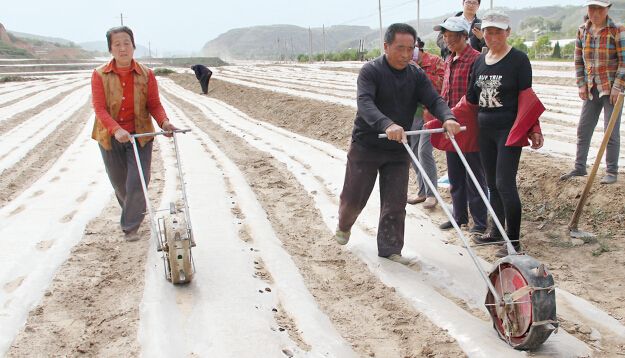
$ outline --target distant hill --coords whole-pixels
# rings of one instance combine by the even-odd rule
[[[21,33],[13,33],[6,30],[2,24],[0,24],[0,58],[31,58],[54,59],[79,59],[92,58],[93,55],[67,40],[27,34]]]
[[[274,60],[295,58],[299,54],[309,54],[309,29],[292,25],[270,25],[233,29],[206,43],[201,50],[205,56],[216,56],[225,59],[257,59]],[[501,9],[509,13],[513,36],[520,36],[533,41],[535,34],[548,34],[552,39],[569,38],[574,35],[586,12],[583,6],[546,6],[521,9]],[[326,52],[336,52],[352,48],[357,48],[360,40],[364,40],[365,49],[379,48],[379,30],[364,26],[342,26],[325,27]],[[450,16],[454,16],[456,12],[451,12],[443,16],[427,19],[421,19],[418,33],[424,41],[435,39],[437,34],[431,28]],[[323,28],[311,28],[312,38],[312,53],[323,53]],[[609,13],[617,22],[624,23],[625,9],[625,0],[613,0],[613,5]],[[416,19],[407,22],[416,27]],[[478,12],[479,17],[486,10]],[[482,7],[486,9],[486,1]]]
[[[291,25],[272,25],[270,26],[258,26],[246,28],[233,29],[206,43],[202,50],[202,55],[218,57],[226,59],[276,59],[282,57],[288,58],[301,53],[309,53],[309,29]],[[372,29],[365,26],[333,26],[325,29],[326,37],[326,51],[335,51],[351,47],[357,48],[360,39],[371,33]],[[312,28],[312,44],[314,52],[322,52],[323,46],[323,28]]]

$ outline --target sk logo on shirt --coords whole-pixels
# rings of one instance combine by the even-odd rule
[[[499,94],[499,88],[501,84],[502,75],[480,75],[476,81],[476,85],[481,88],[481,91],[479,99],[479,106],[481,107],[492,108],[503,107]]]

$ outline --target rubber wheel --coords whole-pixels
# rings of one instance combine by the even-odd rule
[[[488,292],[486,299],[486,305],[493,321],[493,325],[500,338],[516,349],[521,350],[534,350],[545,342],[558,325],[556,321],[555,299],[555,290],[538,290],[525,292],[523,289],[528,287],[544,288],[553,287],[553,278],[539,262],[529,256],[523,255],[510,255],[497,262],[489,277],[498,295],[503,298],[508,297],[507,304],[498,307],[492,294]],[[514,300],[510,300],[511,294],[516,292],[521,295]],[[552,323],[544,323],[548,321]]]

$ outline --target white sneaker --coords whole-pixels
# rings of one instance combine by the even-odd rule
[[[341,231],[341,230],[337,228],[335,233],[334,238],[338,244],[342,245],[346,245],[349,241],[349,240],[351,233],[350,231]]]
[[[386,257],[385,258],[392,261],[399,263],[399,264],[408,265],[411,263],[410,259],[407,258],[402,256],[401,254],[391,254],[390,256]]]

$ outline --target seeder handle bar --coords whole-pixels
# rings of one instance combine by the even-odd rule
[[[444,212],[449,219],[464,245],[470,257],[494,298],[496,303],[500,301],[500,296],[493,285],[488,276],[482,267],[477,257],[471,248],[469,242],[462,232],[459,226],[436,188],[428,176],[421,164],[416,157],[409,145],[405,141],[402,144],[422,176],[427,185],[435,196]]]
[[[176,129],[178,130],[170,131],[164,131],[147,133],[137,134],[133,134],[130,136],[134,138],[147,137],[153,137],[158,135],[162,135],[176,133],[186,133],[191,131],[191,129]]]
[[[455,139],[451,135],[450,140],[453,145],[455,150],[462,162],[474,185],[487,208],[498,230],[501,234],[506,244],[508,254],[512,255],[517,253],[500,221],[490,203],[488,198],[484,192],[468,163],[465,157]]]
[[[427,129],[421,130],[407,131],[404,133],[408,136],[418,135],[422,134],[443,133],[447,131],[443,128],[437,128],[435,129]],[[387,138],[387,134],[378,134],[378,138]],[[462,126],[459,130],[464,131],[466,130],[466,126]]]

